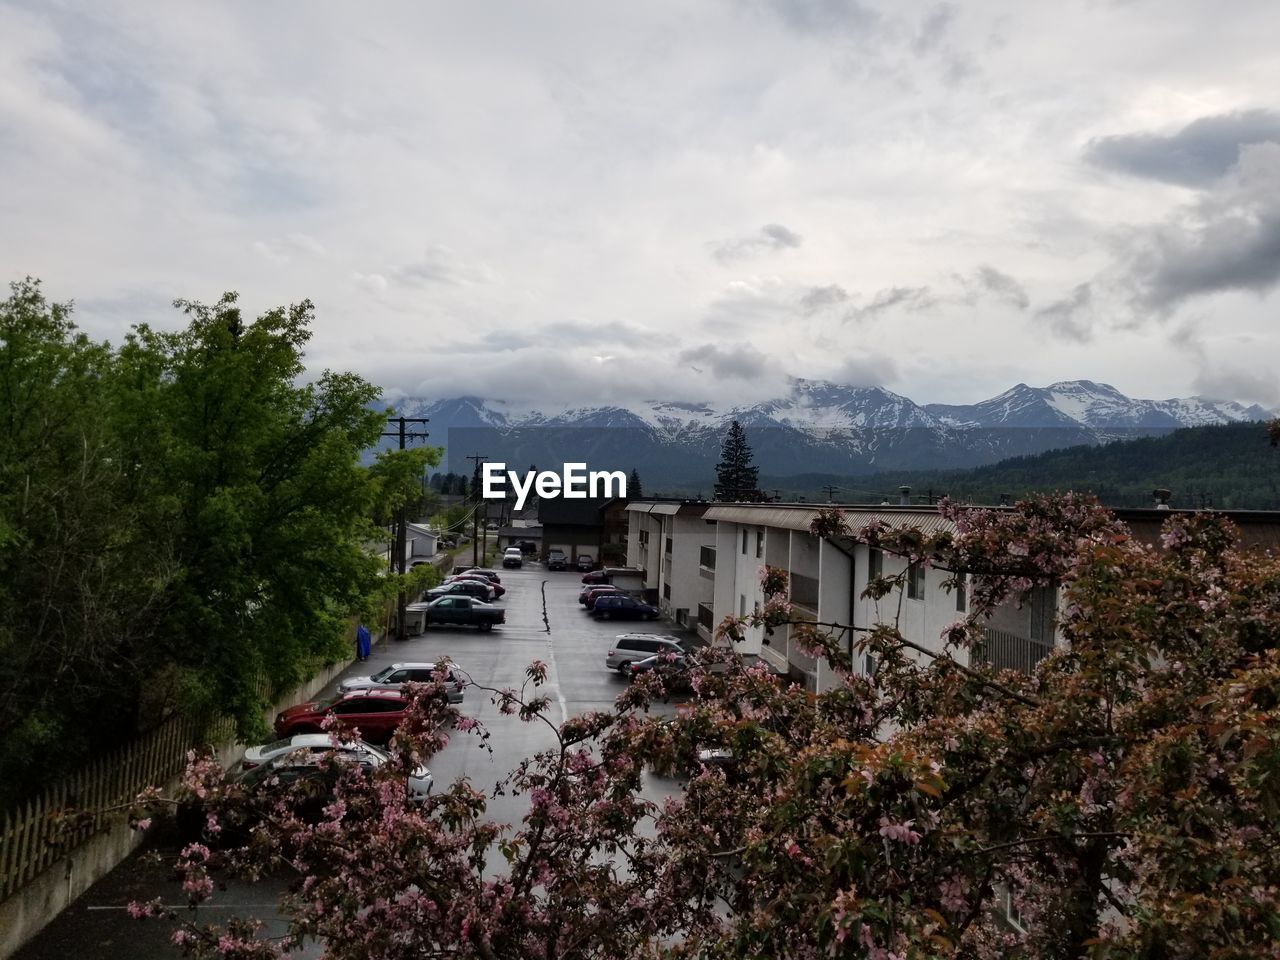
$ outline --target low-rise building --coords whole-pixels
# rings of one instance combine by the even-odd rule
[[[667,618],[689,627],[698,621],[701,609],[711,607],[716,545],[716,527],[703,519],[711,504],[694,501],[639,501],[627,504],[628,525],[626,558],[628,566],[644,570],[646,593]]]

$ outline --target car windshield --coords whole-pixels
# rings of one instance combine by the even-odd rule
[[[312,707],[316,712],[327,710],[336,702],[338,698],[334,697],[313,701]]]
[[[292,744],[292,738],[286,738],[259,746],[258,749],[264,753],[273,753],[282,750],[288,749]]]
[[[395,666],[389,666],[372,675],[371,679],[376,682],[386,681],[395,671]]]

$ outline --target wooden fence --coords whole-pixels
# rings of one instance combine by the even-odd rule
[[[24,805],[0,815],[0,902],[8,898],[48,867],[114,823],[122,822],[123,811],[103,812],[130,803],[146,786],[167,784],[184,769],[187,751],[200,743],[228,741],[234,734],[234,724],[227,718],[209,728],[175,717],[138,739],[109,754],[50,787]]]

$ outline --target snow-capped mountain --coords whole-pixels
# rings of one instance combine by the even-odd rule
[[[1182,427],[1266,419],[1273,414],[1260,407],[1193,397],[1158,401],[1128,398],[1110,385],[1085,380],[1060,382],[1041,388],[1020,384],[995,397],[972,405],[920,404],[880,387],[856,387],[796,378],[786,396],[747,406],[652,401],[632,406],[526,406],[471,396],[437,400],[408,399],[397,406],[407,415],[429,417],[433,443],[442,443],[458,458],[475,451],[513,463],[588,462],[592,468],[640,469],[648,484],[702,482],[709,479],[725,429],[734,418],[745,426],[761,473],[778,476],[822,472],[854,474],[893,469],[969,467],[1061,447],[1167,432]],[[462,460],[447,465],[461,473],[469,466]]]

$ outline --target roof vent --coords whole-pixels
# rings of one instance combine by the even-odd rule
[[[1171,490],[1163,488],[1158,488],[1152,492],[1156,501],[1155,505],[1155,509],[1162,510],[1170,510],[1169,500],[1172,494]]]
[[[1007,507],[1011,505],[1011,495],[1008,493],[1001,493],[999,496],[999,505],[1003,507]]]
[[[905,506],[910,505],[911,501],[910,498],[911,486],[904,485],[899,487],[900,493],[900,505]]]

